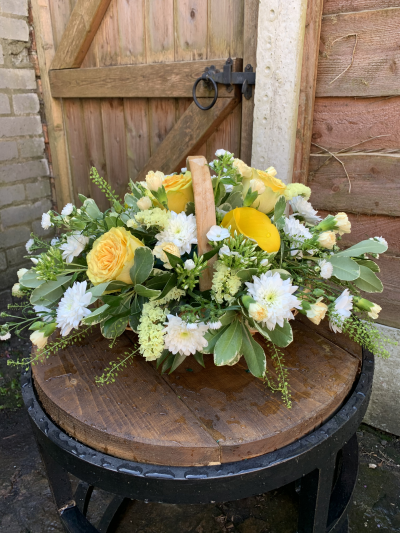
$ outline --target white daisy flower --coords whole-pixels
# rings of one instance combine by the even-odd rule
[[[60,301],[57,310],[57,317],[56,319],[57,325],[61,330],[61,335],[64,336],[68,335],[73,328],[78,329],[79,326],[82,319],[89,315],[91,312],[87,307],[90,303],[92,296],[91,292],[86,293],[87,285],[87,281],[82,282],[75,282],[73,286],[67,289],[63,297]]]
[[[189,271],[194,269],[195,268],[195,264],[193,260],[189,259],[184,262],[184,268]]]
[[[185,253],[190,253],[192,244],[197,244],[197,232],[196,219],[193,214],[187,215],[184,213],[175,214],[172,210],[171,216],[164,230],[157,234],[156,237],[158,240],[157,245],[161,245],[166,242],[171,242],[178,246],[181,256]]]
[[[312,238],[312,235],[310,231],[305,225],[300,223],[294,216],[295,215],[291,215],[285,219],[285,224],[283,230],[286,235],[291,239],[293,246],[300,246],[307,240]],[[299,252],[296,250],[292,250],[291,253],[292,256],[296,255]]]
[[[339,297],[335,301],[335,305],[334,316],[330,321],[330,327],[336,334],[337,332],[341,333],[343,324],[346,318],[349,318],[351,315],[351,311],[353,307],[353,296],[350,294],[348,289],[345,289]]]
[[[7,340],[11,338],[11,333],[9,332],[5,333],[4,335],[0,335],[0,340],[3,341]]]
[[[285,319],[293,319],[294,317],[291,311],[294,308],[301,308],[301,303],[293,294],[299,287],[293,286],[290,279],[283,280],[278,273],[267,272],[259,277],[253,275],[253,283],[247,282],[248,292],[253,298],[265,311],[265,318],[262,314],[258,315],[262,318],[261,322],[270,330],[274,330],[277,323],[282,328]]]
[[[181,319],[180,317],[172,315],[167,315],[168,321],[164,324],[166,325],[164,338],[165,346],[171,353],[176,354],[178,353],[186,356],[197,353],[195,351],[201,351],[209,344],[203,335],[208,331],[208,326],[202,323],[197,324],[196,329],[190,329],[188,324]]]
[[[294,212],[299,215],[303,217],[306,222],[314,225],[323,219],[317,215],[317,211],[313,209],[311,203],[307,201],[304,197],[300,196],[296,196],[289,202]]]
[[[318,264],[321,269],[320,274],[322,278],[327,279],[331,278],[331,277],[333,273],[333,265],[329,262],[325,260],[321,260]]]
[[[60,249],[63,250],[62,257],[67,263],[71,263],[75,257],[79,256],[80,254],[85,248],[89,242],[89,238],[83,235],[78,231],[76,231],[67,237],[67,241],[60,246]]]
[[[220,322],[219,320],[214,322],[209,322],[207,325],[209,329],[214,330],[220,329],[222,326],[221,320]]]
[[[26,249],[29,254],[32,253],[31,249],[34,243],[34,238],[33,240],[32,238],[28,240],[25,246]]]
[[[51,222],[51,218],[49,214],[50,213],[43,213],[42,215],[41,224],[42,228],[46,230],[50,228],[54,224]]]
[[[213,242],[218,242],[230,237],[230,233],[227,229],[217,225],[213,225],[210,229],[206,235],[208,239],[209,240]]]
[[[67,203],[62,210],[61,213],[62,216],[68,216],[72,214],[73,210],[74,207],[72,203]]]

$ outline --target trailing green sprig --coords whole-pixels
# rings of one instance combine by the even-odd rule
[[[267,369],[264,380],[268,386],[273,392],[277,391],[281,392],[282,398],[285,404],[290,409],[292,405],[290,387],[288,381],[288,372],[284,360],[284,354],[278,347],[271,343],[266,343],[270,351],[272,363],[275,369],[277,382],[276,382]]]
[[[110,362],[108,366],[104,370],[103,375],[95,377],[95,381],[98,386],[110,384],[114,382],[120,371],[127,367],[128,363],[139,351],[139,346],[136,349],[129,352],[125,352],[125,358],[119,358],[115,361]]]

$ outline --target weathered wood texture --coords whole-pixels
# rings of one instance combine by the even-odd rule
[[[336,96],[352,96],[363,97],[400,95],[400,84],[398,83],[400,54],[398,43],[398,37],[400,26],[400,7],[397,8],[368,11],[362,11],[355,13],[326,16],[322,19],[321,42],[316,93],[317,97]],[[345,72],[351,62],[356,39],[354,34],[357,34],[357,43],[354,53],[354,61],[351,67]]]
[[[323,14],[326,15],[337,14],[349,12],[355,12],[367,10],[375,10],[380,9],[400,7],[400,2],[397,0],[324,0],[324,9]]]
[[[190,62],[179,62],[144,65],[129,65],[109,67],[62,70],[53,70],[49,73],[52,95],[54,97],[78,98],[97,97],[116,97],[183,98],[192,97],[192,91],[194,83],[203,73],[206,66],[210,66],[210,61],[192,61]],[[204,84],[200,83],[196,92],[198,97],[214,97],[214,91],[207,88]],[[217,97],[226,98],[233,98],[232,92],[228,92],[225,86],[220,86]],[[233,71],[241,70],[242,66],[242,61],[234,59]],[[216,67],[222,70],[225,60],[214,61]]]
[[[194,201],[196,208],[197,242],[198,240],[198,255],[201,256],[212,249],[208,242],[207,234],[211,227],[216,225],[216,219],[214,195],[209,167],[208,167],[206,158],[203,156],[190,156],[187,160],[187,168],[191,171],[194,196]],[[213,264],[216,259],[216,255],[208,261],[207,267],[202,273],[200,279],[200,291],[210,290],[212,286],[213,270]]]
[[[278,395],[270,393],[262,382],[246,372],[246,366],[242,362],[232,367],[215,367],[210,356],[205,356],[206,369],[201,368],[191,357],[172,374],[160,376],[154,367],[139,357],[134,357],[132,365],[123,370],[118,380],[105,388],[98,388],[93,380],[110,361],[131,347],[135,337],[130,333],[120,339],[113,351],[108,348],[108,342],[97,333],[85,344],[67,348],[33,367],[34,383],[44,408],[57,424],[75,438],[98,450],[129,460],[168,465],[204,465],[242,460],[269,452],[282,447],[310,432],[335,412],[351,389],[359,367],[358,359],[298,322],[295,326],[295,341],[285,352],[293,398],[293,406],[290,411],[283,404]]]
[[[320,209],[331,210],[335,209],[358,214],[371,214],[395,216],[400,216],[400,205],[399,201],[400,189],[399,173],[400,169],[400,156],[360,154],[340,154],[340,159],[344,164],[351,182],[351,192],[349,192],[349,181],[343,168],[340,163],[332,158],[328,164],[322,165],[328,157],[321,155],[312,155],[310,159],[310,170],[308,182],[313,191],[312,200],[315,206]]]
[[[72,12],[51,65],[51,69],[68,69],[80,67],[85,56],[98,29],[111,0],[78,0]]]
[[[307,8],[302,67],[299,100],[298,121],[297,125],[293,173],[293,181],[306,184],[307,180],[309,164],[310,146],[312,133],[315,95],[321,26],[321,21],[323,4],[323,0],[315,0],[313,1],[308,1]]]

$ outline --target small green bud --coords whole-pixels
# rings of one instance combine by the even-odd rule
[[[38,322],[34,322],[29,328],[29,330],[36,331],[42,329],[45,325],[45,323],[41,321],[36,321]]]
[[[54,321],[53,323],[47,324],[44,329],[43,332],[44,336],[47,337],[48,337],[55,331],[56,327],[56,323]]]
[[[317,297],[323,296],[324,295],[324,291],[321,289],[316,289],[313,291],[313,295],[315,295]]]

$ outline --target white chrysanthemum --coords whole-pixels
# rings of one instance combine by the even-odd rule
[[[221,157],[225,155],[226,154],[231,155],[231,153],[230,152],[223,149],[219,149],[215,152],[215,156],[217,157]]]
[[[304,197],[300,196],[296,196],[289,202],[294,212],[299,215],[303,217],[305,221],[309,223],[314,225],[321,221],[321,217],[317,215],[317,211],[312,207],[311,203],[307,201]]]
[[[184,268],[189,271],[194,269],[195,268],[195,264],[193,260],[191,259],[189,259],[184,262]]]
[[[79,326],[82,319],[89,315],[91,312],[87,307],[90,303],[92,296],[90,292],[86,293],[87,285],[87,281],[75,282],[73,286],[67,289],[63,297],[60,301],[57,310],[57,317],[56,319],[57,325],[61,330],[61,335],[64,336],[68,335],[73,328],[78,329]]]
[[[345,319],[351,317],[351,311],[353,307],[353,296],[350,294],[348,289],[345,289],[339,297],[335,300],[335,304],[334,315],[330,322],[330,327],[335,333],[339,332],[339,333],[343,332],[341,328]]]
[[[230,237],[230,233],[227,229],[217,225],[213,225],[210,229],[206,235],[208,239],[209,240],[213,242],[218,242]]]
[[[60,249],[63,250],[62,257],[67,263],[71,263],[75,257],[79,256],[80,254],[85,248],[89,242],[89,238],[83,235],[79,231],[75,231],[75,232],[68,236],[66,242],[60,246]]]
[[[52,322],[53,319],[51,315],[49,315],[52,311],[48,308],[44,306],[38,305],[34,305],[33,308],[35,312],[39,317],[42,322]]]
[[[186,356],[197,353],[195,351],[201,351],[209,344],[203,335],[208,331],[208,326],[202,323],[198,324],[196,329],[189,329],[187,323],[177,316],[167,315],[168,321],[166,324],[164,342],[165,342],[165,346],[171,353],[176,354],[178,353]]]
[[[32,253],[31,249],[34,243],[34,238],[33,240],[32,238],[28,240],[25,246],[26,249],[29,254]]]
[[[375,237],[373,238],[368,239],[371,240],[375,240],[386,246],[388,246],[388,243],[386,239],[382,237]]]
[[[333,273],[333,264],[325,260],[321,260],[318,264],[321,269],[320,274],[322,278],[326,279],[330,279]]]
[[[50,217],[49,213],[43,213],[42,215],[41,224],[42,228],[46,230],[50,228],[53,224],[51,221],[51,217]]]
[[[0,340],[3,341],[7,340],[11,338],[11,333],[9,332],[5,333],[4,335],[0,335]]]
[[[160,245],[166,242],[171,242],[178,246],[181,255],[185,253],[190,253],[192,244],[197,244],[197,234],[196,219],[193,214],[187,215],[183,212],[178,214],[172,211],[171,216],[164,230],[157,234],[156,237],[158,240],[157,245]]]
[[[222,326],[221,320],[220,322],[219,320],[215,322],[209,322],[207,325],[209,329],[214,330],[220,329]]]
[[[19,283],[15,283],[12,288],[12,294],[15,298],[16,297],[20,298],[24,296],[24,292],[21,290],[21,286]]]
[[[253,283],[247,282],[248,292],[253,298],[266,312],[266,317],[262,319],[262,323],[270,330],[274,330],[277,323],[282,328],[285,319],[293,319],[292,309],[301,307],[300,301],[292,294],[297,290],[298,286],[293,286],[290,279],[284,280],[280,277],[279,273],[274,273],[268,272],[258,277],[253,275]]]
[[[50,243],[52,247],[53,246],[56,246],[59,242],[59,238],[56,237],[52,239]]]
[[[285,224],[283,230],[285,234],[289,237],[292,242],[293,246],[300,246],[307,240],[312,238],[312,235],[310,231],[305,225],[300,223],[292,214],[289,217],[285,219]],[[292,250],[290,255],[296,255],[299,251]]]
[[[72,214],[73,210],[74,207],[72,203],[67,203],[62,210],[61,213],[62,216],[68,216]]]

